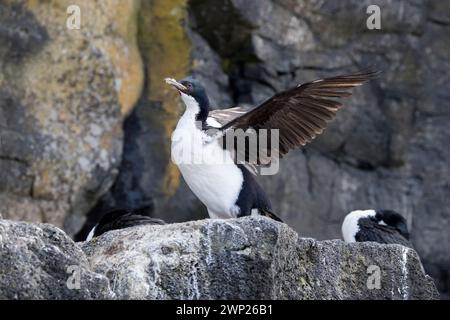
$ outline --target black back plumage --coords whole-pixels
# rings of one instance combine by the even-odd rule
[[[381,225],[375,222],[368,218],[364,218],[359,220],[360,231],[355,235],[356,242],[362,242],[371,241],[386,244],[400,244],[408,247],[412,247],[412,246],[408,239],[407,239],[398,232],[398,230],[390,226]]]
[[[357,242],[362,242],[371,241],[386,244],[400,244],[412,248],[412,244],[409,240],[409,234],[406,221],[400,214],[392,210],[376,210],[376,216],[361,218],[358,220],[359,230],[354,237]],[[381,221],[386,224],[380,224]]]
[[[251,214],[252,209],[257,209],[260,214],[271,218],[277,221],[283,222],[280,218],[273,213],[271,204],[269,199],[264,191],[256,181],[252,173],[243,165],[238,165],[238,168],[242,171],[243,175],[243,183],[236,205],[240,208],[240,212],[239,217],[246,216]]]
[[[145,225],[162,225],[166,223],[162,220],[153,218],[149,216],[149,211],[147,207],[143,208],[130,210],[128,209],[114,209],[105,213],[95,228],[94,237],[97,237],[104,233],[109,231],[127,228],[136,226]]]
[[[389,226],[393,228],[402,235],[405,239],[409,240],[410,235],[408,230],[407,223],[406,219],[401,215],[397,212],[393,210],[388,210],[382,209],[384,210],[376,210],[376,216],[377,221],[383,221]]]

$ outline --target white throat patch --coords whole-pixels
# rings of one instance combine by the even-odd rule
[[[181,97],[186,107],[186,112],[190,113],[189,114],[193,113],[195,115],[199,113],[200,111],[200,107],[198,103],[193,97],[181,92]]]

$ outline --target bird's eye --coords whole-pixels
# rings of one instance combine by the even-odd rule
[[[186,86],[189,91],[192,91],[193,87],[191,83],[188,83]]]

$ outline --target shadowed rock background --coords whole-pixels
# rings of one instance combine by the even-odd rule
[[[292,152],[282,161],[279,175],[260,178],[272,200],[275,211],[302,236],[323,239],[340,238],[340,225],[346,212],[363,208],[389,208],[399,211],[407,218],[414,244],[428,273],[436,279],[439,291],[447,295],[450,290],[450,176],[449,172],[450,60],[450,6],[448,2],[435,0],[370,1],[270,0],[139,0],[75,1],[81,7],[81,29],[66,29],[67,8],[74,1],[1,0],[0,5],[0,212],[4,218],[56,224],[73,236],[85,225],[79,237],[98,219],[99,213],[111,207],[152,207],[155,216],[173,222],[204,218],[207,212],[186,186],[170,159],[170,135],[183,109],[176,94],[161,81],[167,76],[180,78],[192,73],[204,82],[214,105],[220,107],[261,102],[276,92],[306,81],[353,71],[369,66],[382,70],[381,78],[358,90],[323,135],[306,148]],[[371,3],[381,7],[381,30],[368,30],[366,9]]]

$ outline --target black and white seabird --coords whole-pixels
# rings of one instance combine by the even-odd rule
[[[404,217],[398,213],[392,210],[357,210],[349,213],[345,218],[342,225],[342,234],[345,242],[347,243],[371,241],[386,244],[400,244],[409,247],[413,247],[409,241],[409,234],[406,221]]]
[[[268,164],[280,158],[294,148],[305,145],[310,142],[323,131],[343,105],[334,99],[351,96],[350,90],[377,76],[377,72],[369,71],[318,80],[300,85],[286,91],[278,93],[248,112],[239,107],[212,111],[205,88],[200,82],[190,77],[180,81],[170,78],[164,80],[178,91],[186,107],[172,135],[172,159],[177,165],[190,188],[206,207],[211,218],[231,218],[245,216],[255,213],[268,216],[280,221],[273,212],[270,202],[264,191],[254,179],[251,168]],[[273,150],[271,142],[267,143],[267,151],[258,150],[256,161],[245,163],[236,161],[236,155],[242,153],[234,144],[231,148],[225,141],[228,134],[238,129],[252,133],[259,140],[261,129],[279,129],[279,145],[277,150]],[[187,162],[182,158],[186,155],[199,156],[200,162]],[[213,135],[209,134],[210,129],[215,129],[217,133]]]
[[[148,207],[144,207],[139,209],[113,209],[106,212],[100,220],[99,223],[94,226],[87,236],[86,241],[90,241],[91,239],[109,231],[127,228],[136,226],[145,225],[162,225],[166,223],[162,220],[150,217],[151,212],[148,209]]]

